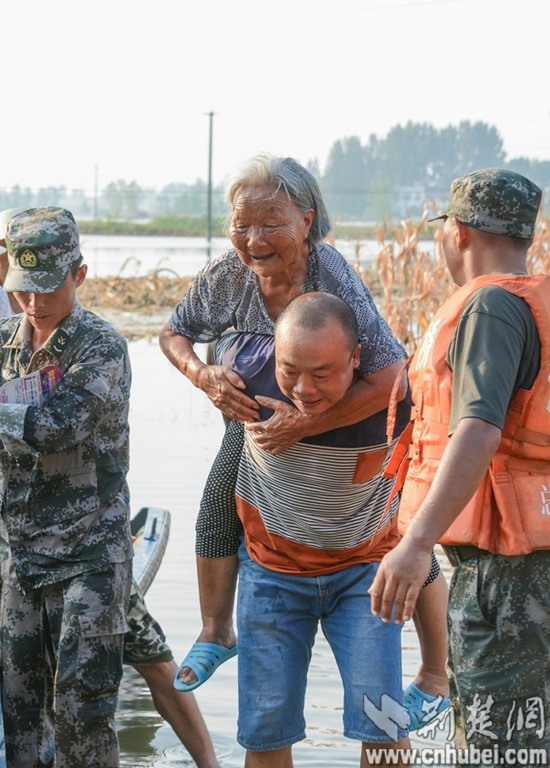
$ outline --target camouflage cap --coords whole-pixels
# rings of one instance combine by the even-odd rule
[[[486,168],[468,174],[452,181],[448,206],[444,213],[430,221],[448,217],[452,217],[469,226],[491,233],[528,239],[534,235],[536,220],[542,196],[541,189],[525,177],[515,172],[498,168]]]
[[[11,208],[0,211],[0,256],[8,250],[5,247],[5,239],[7,227],[9,220],[17,213],[23,210],[23,208]]]
[[[64,282],[72,264],[80,258],[79,234],[73,215],[66,209],[55,207],[44,207],[23,210],[16,214],[9,220],[6,233],[9,267],[4,286],[6,291],[41,293],[48,293],[57,290]]]

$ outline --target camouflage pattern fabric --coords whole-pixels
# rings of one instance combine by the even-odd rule
[[[9,270],[4,283],[5,290],[24,292],[53,292],[64,282],[71,265],[81,257],[79,233],[72,213],[65,209],[51,206],[15,211],[8,221],[5,237],[8,253]]]
[[[534,237],[535,225],[542,196],[542,190],[527,178],[515,172],[498,168],[487,168],[473,172],[453,181],[451,187],[448,207],[444,213],[431,221],[441,218],[453,217],[467,225],[490,233],[528,239]]]
[[[0,323],[0,384],[49,364],[59,365],[64,375],[52,397],[40,408],[5,403],[0,406],[0,481],[3,498],[2,514],[7,529],[17,582],[26,590],[57,582],[82,572],[131,558],[132,548],[129,526],[129,495],[126,479],[129,462],[129,437],[128,416],[131,376],[126,341],[109,324],[82,308],[77,301],[73,310],[43,347],[33,355],[24,317],[7,318]]]
[[[118,747],[114,719],[118,686],[121,676],[126,607],[130,588],[132,548],[129,521],[129,494],[126,479],[129,462],[129,436],[128,417],[131,374],[126,341],[110,325],[75,302],[74,308],[39,351],[32,353],[29,324],[23,315],[0,321],[0,384],[51,364],[59,366],[64,376],[42,408],[4,402],[0,406],[0,489],[2,496],[2,523],[3,553],[2,634],[3,697],[8,764],[17,768],[52,766],[59,768],[118,766]]]
[[[548,575],[550,571],[550,551],[537,551],[527,555],[509,557],[487,554],[467,560],[454,569],[450,587],[449,608],[449,665],[451,672],[451,695],[455,720],[455,743],[461,750],[467,746],[498,751],[499,759],[495,759],[494,765],[506,765],[506,749],[545,749],[550,765],[550,592],[548,588]]]
[[[130,584],[130,562],[111,565],[104,570],[85,573],[65,581],[25,593],[9,583],[10,560],[2,562],[2,614],[1,618],[2,670],[2,704],[4,716],[8,765],[12,768],[61,768],[114,768],[119,765],[119,747],[114,722],[118,688],[122,673],[122,645],[126,628],[125,613]]]
[[[124,662],[133,666],[173,661],[173,653],[165,641],[165,636],[158,622],[152,617],[147,608],[144,600],[135,581],[132,581],[129,604],[126,614],[128,629],[124,641]]]

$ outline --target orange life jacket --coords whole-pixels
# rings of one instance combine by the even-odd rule
[[[465,303],[473,293],[483,286],[494,284],[524,299],[533,313],[541,342],[541,362],[539,371],[530,390],[518,390],[511,401],[504,424],[501,442],[484,480],[468,504],[440,539],[440,543],[448,545],[473,545],[496,554],[510,555],[523,554],[539,549],[550,549],[550,276],[485,275],[475,279],[460,288],[440,309],[431,323],[411,363],[409,374],[413,397],[412,430],[405,430],[387,472],[397,471],[404,482],[399,513],[401,527],[405,528],[418,509],[427,493],[447,444],[451,408],[452,372],[445,360],[450,341]]]

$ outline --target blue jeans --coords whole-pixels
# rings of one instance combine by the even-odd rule
[[[344,736],[362,741],[388,744],[407,736],[402,705],[401,626],[394,623],[385,623],[371,614],[368,590],[377,571],[378,563],[355,565],[333,574],[315,577],[289,575],[267,569],[251,560],[243,546],[241,550],[237,617],[239,644],[239,716],[237,741],[248,750],[258,752],[284,748],[305,738],[304,706],[307,674],[319,621],[336,660],[344,686]]]

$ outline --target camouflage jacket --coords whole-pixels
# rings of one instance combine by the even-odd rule
[[[132,550],[129,529],[129,495],[126,479],[129,463],[129,432],[128,419],[131,372],[126,342],[114,328],[96,315],[83,309],[77,300],[73,309],[40,350],[33,354],[30,342],[28,322],[23,314],[0,321],[0,384],[50,364],[59,366],[64,376],[42,407],[0,402],[0,490],[2,497],[2,515],[12,560],[11,573],[25,590],[56,582],[112,562],[122,562],[131,558]]]

